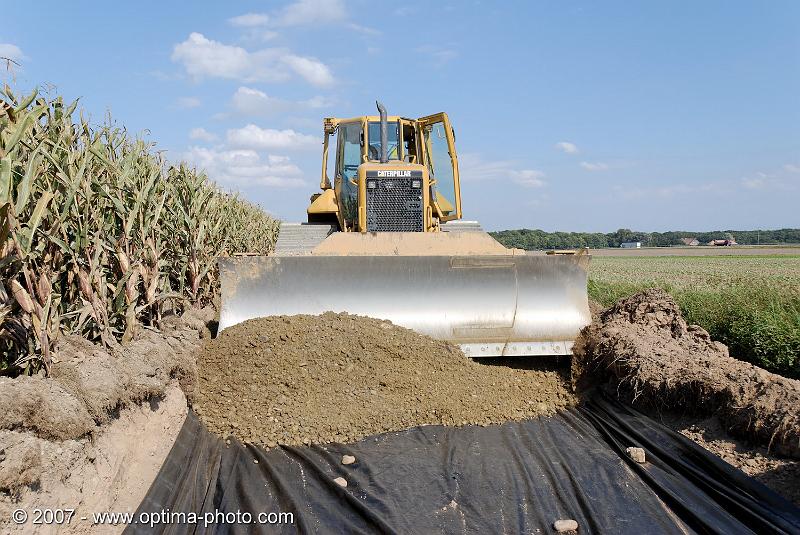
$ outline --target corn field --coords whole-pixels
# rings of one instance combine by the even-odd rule
[[[7,85],[0,93],[0,275],[0,374],[33,373],[50,367],[52,350],[63,333],[73,333],[107,344],[130,340],[142,326],[153,326],[164,314],[210,303],[218,291],[216,257],[242,252],[269,253],[274,245],[279,224],[258,207],[218,189],[205,176],[184,165],[169,166],[148,142],[133,139],[122,129],[107,125],[95,127],[76,113],[77,101],[65,106],[62,98],[46,99],[34,93],[18,98]]]

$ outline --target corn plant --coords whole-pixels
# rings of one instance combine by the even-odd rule
[[[142,325],[154,325],[164,313],[211,302],[218,292],[216,257],[241,252],[270,253],[277,235],[278,223],[256,206],[217,188],[206,176],[183,164],[168,167],[150,143],[132,138],[123,130],[108,123],[95,128],[82,116],[76,116],[77,101],[65,106],[62,98],[44,99],[34,93],[18,98],[7,85],[0,93],[0,274],[4,283],[0,287],[0,373],[31,373],[50,366],[52,349],[62,333],[74,333],[107,344],[130,340]]]

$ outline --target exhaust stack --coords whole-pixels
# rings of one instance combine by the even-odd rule
[[[380,141],[381,147],[380,158],[380,162],[384,164],[388,162],[388,129],[387,112],[385,107],[381,102],[375,101],[380,115]]]

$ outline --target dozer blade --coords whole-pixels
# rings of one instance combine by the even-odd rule
[[[426,335],[458,344],[468,357],[543,355],[569,355],[579,330],[590,323],[587,293],[588,256],[547,256],[509,255],[505,256],[342,256],[248,257],[220,259],[222,303],[219,331],[252,318],[276,315],[319,314],[327,311],[342,312],[388,320]]]

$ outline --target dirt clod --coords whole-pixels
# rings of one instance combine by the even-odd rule
[[[349,465],[355,463],[356,459],[354,456],[349,455],[345,455],[342,457],[342,461],[341,461],[343,465]]]
[[[17,433],[6,431],[0,431],[0,445],[2,445],[2,455],[0,455],[0,491],[15,495],[21,488],[38,483],[42,472],[41,450],[40,441],[27,436],[23,433]]]
[[[576,343],[573,370],[596,379],[598,374],[607,373],[607,389],[625,400],[645,409],[686,411],[702,415],[716,415],[731,434],[767,446],[771,451],[800,459],[800,381],[785,378],[729,356],[726,346],[711,339],[707,332],[695,325],[687,325],[673,299],[663,290],[651,289],[622,300],[602,313],[590,326],[584,330]]]
[[[0,378],[0,405],[3,409],[0,413],[0,429],[14,430],[21,429],[29,430],[44,438],[58,440],[74,439],[85,435],[94,430],[95,425],[86,408],[78,399],[56,382],[37,376],[12,378]]]
[[[575,402],[566,379],[567,371],[552,367],[526,368],[511,360],[511,366],[482,364],[466,358],[457,347],[380,320],[344,314],[327,313],[320,316],[269,317],[248,321],[230,328],[206,345],[198,360],[200,392],[195,408],[210,430],[224,437],[233,434],[243,440],[271,447],[277,444],[297,445],[305,443],[349,442],[382,432],[397,431],[424,424],[463,425],[472,424],[485,425],[552,413]]]
[[[347,487],[348,483],[346,479],[342,477],[338,477],[333,480],[333,481],[342,487]]]

